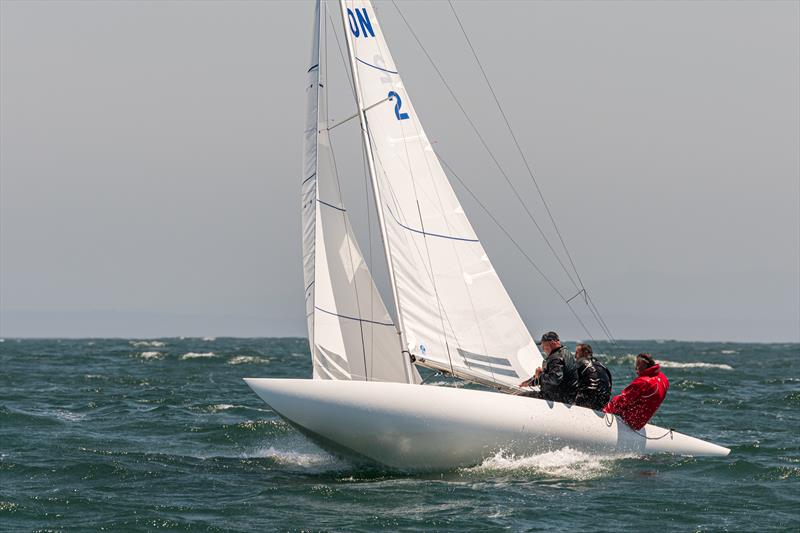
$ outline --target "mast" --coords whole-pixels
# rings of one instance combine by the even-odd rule
[[[319,89],[321,70],[321,29],[323,21],[321,0],[316,0],[312,40],[311,55],[308,72],[309,83],[305,91],[312,91],[308,103],[304,144],[304,164],[301,187],[301,210],[302,228],[309,227],[311,231],[303,231],[303,260],[307,323],[314,379],[318,377],[316,340],[316,329],[317,323],[315,311],[316,292],[314,286],[317,274],[316,255],[316,211],[319,192],[316,181],[316,177],[319,164],[318,135],[320,107],[320,93]]]
[[[362,138],[367,160],[381,233],[393,296],[398,324],[398,331],[401,354],[407,374],[408,383],[413,383],[413,373],[411,365],[410,353],[406,347],[405,330],[403,326],[403,318],[400,308],[397,286],[389,241],[387,237],[380,190],[378,184],[373,152],[370,140],[362,95],[359,82],[358,68],[352,39],[349,34],[346,22],[347,16],[347,9],[344,0],[339,0],[344,34],[347,46],[356,98],[356,102]]]

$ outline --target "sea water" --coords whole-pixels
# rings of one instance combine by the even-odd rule
[[[5,339],[0,343],[0,531],[158,530],[244,531],[299,530],[352,531],[414,529],[436,530],[737,531],[800,531],[800,344],[752,344],[633,341],[595,344],[595,351],[613,372],[615,394],[633,377],[634,353],[653,352],[672,383],[667,398],[652,422],[732,448],[729,458],[589,454],[563,446],[531,456],[509,456],[501,451],[474,467],[422,474],[400,472],[374,465],[354,464],[323,451],[274,414],[243,382],[242,377],[310,377],[307,339],[249,339],[207,338],[37,340]]]

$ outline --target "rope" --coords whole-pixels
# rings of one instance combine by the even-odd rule
[[[673,433],[675,430],[673,428],[669,428],[666,433],[658,437],[648,437],[647,435],[637,431],[635,432],[644,438],[648,440],[659,440],[663,438],[668,436],[672,437]]]
[[[659,440],[664,438],[668,436],[672,437],[675,430],[674,428],[668,428],[666,432],[662,435],[657,437],[649,437],[644,433],[637,430],[634,430],[635,433],[647,440]],[[607,428],[614,424],[614,415],[610,413],[604,413],[604,418]]]

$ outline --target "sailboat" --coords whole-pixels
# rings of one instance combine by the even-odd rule
[[[477,464],[497,453],[524,455],[568,446],[576,450],[649,454],[728,455],[729,449],[652,424],[636,432],[615,416],[580,407],[520,396],[520,384],[542,364],[542,357],[466,215],[429,140],[392,56],[374,8],[370,0],[341,0],[336,7],[316,1],[312,50],[306,86],[307,102],[301,194],[303,262],[309,342],[313,366],[312,379],[245,378],[246,382],[275,412],[325,448],[404,470],[448,469]],[[339,187],[327,108],[328,67],[321,34],[328,18],[342,22],[356,107],[352,120],[358,120],[397,319],[391,317],[359,247]],[[422,384],[419,366],[492,389],[482,390]]]

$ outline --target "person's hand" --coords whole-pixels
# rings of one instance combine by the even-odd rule
[[[540,367],[536,369],[534,376],[522,382],[519,386],[522,387],[528,387],[533,386],[534,381],[540,376],[542,372],[542,368]]]

